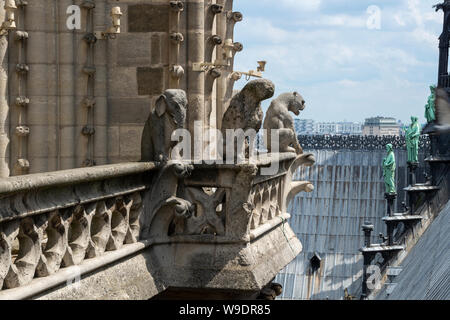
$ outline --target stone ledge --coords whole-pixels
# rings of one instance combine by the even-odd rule
[[[156,164],[152,162],[134,162],[130,163],[124,163],[86,168],[82,168],[52,172],[40,173],[0,179],[0,193],[16,193],[22,191],[29,191],[30,189],[34,189],[46,187],[52,187],[77,184],[77,183],[94,181],[103,179],[119,177],[132,174],[137,174],[157,169],[156,168]]]
[[[0,300],[14,300],[27,299],[38,295],[55,287],[66,284],[64,287],[55,290],[56,293],[60,290],[65,291],[73,291],[79,285],[74,285],[72,280],[78,276],[83,277],[83,275],[91,273],[110,264],[116,263],[122,259],[141,251],[150,245],[150,242],[142,241],[134,244],[126,245],[121,249],[116,251],[108,252],[103,256],[91,259],[86,259],[82,264],[62,269],[54,275],[41,278],[36,278],[28,285],[22,287],[0,291]],[[70,282],[70,286],[66,285]]]

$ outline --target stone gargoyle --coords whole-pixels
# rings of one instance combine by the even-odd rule
[[[224,115],[222,122],[222,131],[223,137],[226,137],[226,129],[241,129],[245,132],[250,129],[254,129],[257,134],[261,127],[264,115],[261,106],[262,101],[273,97],[275,90],[275,86],[270,80],[264,79],[259,79],[248,82],[242,90],[233,97],[227,110]],[[246,142],[246,154],[248,154],[248,146]],[[226,146],[224,146],[224,153],[226,150]]]
[[[178,154],[176,159],[172,159],[172,149],[177,145],[177,141],[171,141],[171,136],[175,130],[185,128],[187,104],[188,104],[187,97],[185,91],[177,89],[168,89],[157,99],[154,110],[152,110],[145,124],[141,144],[141,161],[147,161],[166,162],[169,160],[176,160],[182,158]]]
[[[279,152],[294,152],[301,155],[303,152],[295,132],[294,124],[294,120],[289,112],[293,112],[297,117],[305,107],[305,102],[302,96],[296,92],[282,94],[272,101],[265,118],[263,127],[264,129],[264,140],[269,152],[275,152],[274,147],[272,144],[272,130],[277,130],[279,135]]]

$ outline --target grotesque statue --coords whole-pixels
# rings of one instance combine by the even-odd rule
[[[425,119],[426,117],[428,123],[432,122],[432,121],[436,120],[435,111],[435,106],[436,94],[435,96],[436,90],[436,86],[430,86],[431,95],[428,97],[428,101],[425,107]]]
[[[267,112],[264,124],[265,133],[264,140],[269,152],[276,150],[272,144],[272,130],[277,130],[279,135],[279,152],[294,152],[301,155],[303,151],[298,141],[295,131],[293,117],[288,113],[291,112],[298,116],[305,107],[305,102],[302,96],[296,92],[291,93],[286,93],[282,94],[272,102]]]
[[[396,192],[395,181],[395,176],[396,162],[392,144],[387,144],[386,146],[387,154],[386,158],[383,159],[383,175],[385,183],[385,190],[386,194],[395,194]]]
[[[275,86],[270,80],[264,79],[259,79],[248,82],[247,84],[240,92],[233,97],[227,110],[224,115],[222,122],[222,131],[223,137],[226,137],[226,129],[241,129],[245,132],[250,129],[253,129],[257,134],[261,127],[264,114],[261,108],[261,102],[272,97],[275,91]],[[224,147],[224,152],[226,151],[226,147]]]
[[[168,89],[157,100],[154,110],[152,110],[145,125],[143,133],[141,147],[142,161],[149,161],[166,162],[169,160],[176,160],[171,158],[172,149],[176,146],[177,142],[171,140],[172,133],[177,129],[181,129],[185,127],[186,118],[187,100],[186,94],[183,90],[173,89]],[[177,159],[182,158],[178,154]]]
[[[411,119],[412,123],[411,124],[406,131],[405,135],[407,148],[408,159],[407,163],[417,163],[418,161],[418,152],[419,142],[421,130],[417,117],[412,116]]]

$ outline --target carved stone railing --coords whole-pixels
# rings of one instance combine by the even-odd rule
[[[156,252],[164,252],[164,258],[157,262],[164,282],[170,287],[178,288],[177,295],[182,288],[192,290],[200,287],[204,289],[222,289],[253,292],[259,290],[272,280],[275,275],[301,252],[302,246],[287,222],[290,216],[287,211],[289,201],[299,192],[311,192],[315,187],[308,181],[291,181],[298,166],[312,166],[316,160],[310,153],[298,156],[294,153],[268,154],[255,162],[236,165],[218,164],[169,164],[177,179],[171,180],[170,175],[160,180],[157,185],[171,185],[170,190],[177,191],[170,196],[164,189],[162,192],[168,200],[163,201],[150,212],[150,229],[145,232],[147,239],[152,242],[152,249]],[[279,169],[268,175],[263,174],[263,170],[275,164]],[[148,198],[143,201],[149,207],[158,200]],[[188,278],[195,273],[195,281]],[[192,168],[183,170],[183,166]]]
[[[329,135],[300,135],[298,138],[302,146],[306,150],[315,150],[319,149],[338,150],[342,149],[355,150],[384,150],[386,145],[390,143],[393,147],[393,149],[399,149],[406,150],[406,141],[404,136],[369,136],[353,135],[349,136]],[[419,143],[419,149],[424,152],[429,152],[431,145],[430,139],[428,135],[421,135]]]
[[[209,235],[216,237],[216,239],[249,241],[256,230],[262,226],[270,224],[274,219],[280,224],[280,218],[286,218],[287,203],[292,199],[293,195],[302,191],[311,192],[314,188],[309,181],[298,181],[292,182],[292,176],[300,165],[312,166],[316,159],[310,154],[305,154],[297,157],[294,153],[282,153],[263,156],[255,163],[244,163],[239,165],[217,164],[195,164],[188,170],[182,171],[187,174],[176,179],[177,188],[172,185],[171,189],[179,191],[171,196],[165,205],[160,206],[152,214],[152,221],[158,221],[158,215],[162,215],[166,218],[170,216],[173,218],[164,221],[165,226],[153,223],[150,224],[152,230],[148,231],[150,236],[163,237]],[[265,175],[261,173],[264,168],[275,163],[280,166],[275,174]],[[158,181],[158,185],[169,185],[167,177]],[[171,214],[164,213],[167,206],[173,209]],[[180,162],[169,163],[168,167],[180,165]],[[181,215],[182,207],[187,210]],[[181,166],[191,166],[188,162]],[[154,203],[158,201],[149,201]]]
[[[86,260],[97,258],[108,252],[118,250],[139,240],[140,228],[140,221],[143,211],[143,193],[149,188],[148,175],[155,167],[154,163],[130,163],[82,169],[78,169],[0,179],[0,290],[0,298],[25,297],[20,295],[8,296],[12,289],[30,284],[35,278],[47,277],[56,274],[62,269],[82,264]]]

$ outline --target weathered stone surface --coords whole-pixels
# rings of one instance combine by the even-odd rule
[[[169,10],[169,6],[165,5],[141,4],[137,4],[135,5],[130,5],[128,8],[128,32],[168,32]]]
[[[285,154],[242,166],[193,165],[189,162],[134,163],[42,174],[0,181],[0,283],[14,289],[0,290],[0,298],[105,299],[147,299],[172,286],[187,290],[227,292],[231,298],[255,296],[301,249],[301,244],[283,220],[288,218],[281,190],[290,190],[287,168],[295,159],[295,154]],[[233,91],[215,78],[228,78],[228,72],[220,73],[215,70],[207,74],[191,70],[192,63],[213,60],[213,48],[221,44],[219,39],[232,39],[233,17],[223,14],[215,16],[223,8],[197,0],[183,1],[185,11],[171,10],[167,0],[125,0],[120,3],[123,14],[122,34],[89,45],[83,38],[86,34],[110,25],[108,1],[97,1],[92,22],[82,26],[83,32],[67,31],[64,19],[59,19],[58,29],[45,23],[57,15],[67,17],[64,3],[50,12],[39,2],[30,3],[20,29],[27,28],[33,38],[23,48],[26,52],[19,56],[20,42],[11,46],[10,56],[9,95],[30,98],[31,102],[11,109],[12,128],[29,126],[31,138],[21,160],[37,171],[62,167],[66,168],[109,161],[139,160],[141,136],[145,160],[169,160],[172,146],[169,137],[174,129],[185,127],[187,100],[191,103],[189,121],[200,120],[207,125],[216,123],[215,100],[224,98],[215,95]],[[231,118],[230,128],[260,129],[262,117],[260,102],[272,96],[275,87],[269,80],[257,80],[249,84],[235,101],[235,113],[244,115],[243,122]],[[262,167],[273,162],[282,163],[276,177],[266,177],[259,173]],[[18,63],[26,70],[28,85],[24,86],[15,70]],[[1,155],[6,159],[17,159],[19,143],[15,139],[10,154]],[[154,139],[142,132],[142,124],[151,109],[151,101],[157,102],[145,128]],[[82,280],[71,287],[67,275],[78,270]],[[187,41],[170,41],[169,32],[182,34]],[[165,91],[166,86],[187,88],[187,94],[181,91]],[[205,40],[214,34],[218,35],[205,51]],[[17,109],[28,123],[13,123],[19,116]],[[231,0],[223,10],[232,12]],[[82,134],[82,128],[89,128],[90,135]],[[188,179],[195,167],[194,179]],[[20,237],[20,243],[16,245],[14,237]],[[221,121],[222,111],[216,120]]]
[[[108,96],[110,98],[124,98],[137,97],[138,89],[136,71],[136,67],[117,67],[109,70],[109,74],[110,76],[108,80],[110,92]]]
[[[0,225],[4,233],[10,220],[20,221],[15,228],[18,237],[32,243],[34,249],[26,253],[29,264],[11,263],[7,275],[2,274],[5,283],[12,291],[0,291],[0,298],[31,298],[76,299],[148,299],[170,287],[185,290],[226,291],[229,297],[254,297],[301,251],[301,244],[286,222],[286,199],[290,199],[293,193],[307,190],[307,182],[292,184],[293,173],[299,165],[312,165],[315,159],[309,155],[297,156],[293,153],[266,155],[253,164],[232,165],[192,164],[180,161],[169,161],[150,176],[148,172],[155,169],[155,163],[124,164],[6,179],[0,183],[0,193],[5,195],[0,216]],[[185,105],[186,97],[178,90],[166,92],[167,101],[179,99]],[[63,286],[74,269],[82,279],[76,286]],[[262,168],[278,162],[278,170],[271,177],[260,174]],[[9,259],[12,239],[1,235],[8,251],[1,253],[4,261]],[[170,107],[164,104],[154,109],[156,113]],[[30,248],[20,243],[19,253]],[[43,246],[45,233],[48,238],[47,246]],[[10,194],[10,190],[26,192]],[[35,271],[42,279],[34,279]],[[190,177],[194,169],[197,173]],[[122,272],[128,272],[126,278]]]
[[[272,97],[275,91],[275,85],[270,80],[264,79],[252,80],[237,94],[232,98],[230,105],[225,113],[222,123],[222,130],[229,129],[236,129],[240,128],[244,130],[253,129],[258,132],[262,125],[263,113],[261,106],[261,102]]]
[[[80,282],[75,285],[64,285],[33,298],[44,300],[93,299],[99,300],[114,299],[133,299],[146,300],[155,296],[170,287],[176,288],[180,296],[186,298],[195,296],[195,292],[202,292],[207,295],[209,289],[212,293],[211,298],[221,299],[252,298],[289,262],[301,251],[301,245],[289,227],[280,226],[279,228],[248,245],[237,244],[227,245],[214,244],[206,245],[184,244],[156,245],[126,259],[107,266],[99,272],[92,273],[82,277]],[[253,265],[242,264],[242,256],[253,256]],[[165,298],[170,298],[174,295],[170,293]]]
[[[149,35],[145,33],[146,34],[130,34],[125,37],[121,37],[117,39],[118,43],[117,48],[117,53],[116,60],[118,66],[143,66],[150,65],[151,61],[150,57],[151,55],[151,50],[150,39]]]
[[[148,114],[149,114],[151,107],[151,100],[148,98],[142,97],[144,98],[117,98],[109,99],[108,104],[110,108],[109,119],[111,125],[120,124],[144,124]]]
[[[224,115],[222,122],[222,133],[223,137],[226,137],[227,129],[242,129],[245,133],[248,130],[254,130],[253,133],[258,133],[261,127],[264,115],[261,106],[261,102],[272,97],[275,91],[275,86],[270,80],[264,79],[259,79],[248,82],[246,86],[238,93],[233,97],[227,110]],[[245,154],[248,155],[249,146],[246,139],[245,146],[239,146],[233,141],[234,146],[233,146],[235,156],[242,156],[244,152],[241,148],[245,148]],[[224,155],[226,158],[226,150],[231,147],[224,143]],[[227,144],[231,144],[229,140]]]
[[[33,298],[43,300],[143,300],[147,300],[165,289],[153,277],[149,268],[149,255],[148,250],[144,252],[127,258],[105,267],[101,272],[94,272],[83,277],[75,284],[71,283],[62,285],[38,296]]]
[[[171,153],[177,142],[172,141],[171,136],[175,130],[185,128],[186,122],[187,100],[186,93],[182,90],[170,89],[165,91],[163,95],[160,96],[156,102],[155,107],[150,114],[145,125],[142,138],[141,155],[143,161],[166,161],[171,159]]]
[[[137,72],[138,95],[150,95],[159,94],[163,91],[164,85],[164,70],[161,68],[139,67],[138,66]]]
[[[133,161],[138,161],[140,154],[140,148],[139,143],[135,142],[140,140],[142,136],[142,132],[143,126],[121,126],[119,130],[120,138],[119,136],[120,142],[120,156],[129,159]]]

